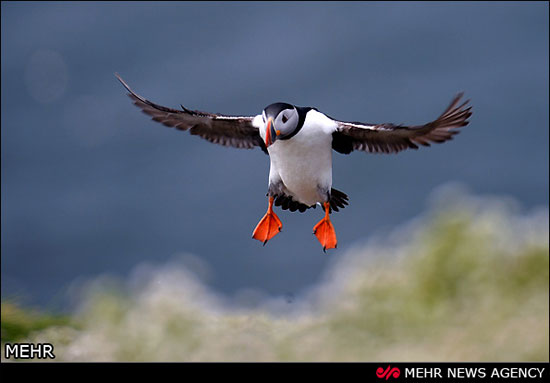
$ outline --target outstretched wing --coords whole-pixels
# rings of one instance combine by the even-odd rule
[[[453,100],[447,109],[435,120],[424,125],[410,127],[388,123],[380,124],[370,124],[336,121],[337,127],[333,135],[333,149],[341,153],[348,154],[354,150],[359,150],[369,152],[395,153],[407,149],[418,149],[418,145],[428,146],[432,143],[441,143],[451,139],[460,131],[454,130],[469,124],[468,118],[472,115],[471,106],[467,106],[468,100],[459,105],[463,94],[459,93]]]
[[[118,79],[127,90],[129,96],[138,107],[145,113],[151,116],[154,121],[157,121],[168,127],[173,127],[179,130],[189,131],[193,135],[197,135],[213,143],[222,145],[248,149],[256,147],[260,147],[263,151],[267,153],[265,145],[259,134],[258,128],[253,125],[254,116],[228,116],[198,111],[190,110],[181,105],[182,110],[173,109],[156,104],[134,93],[122,78],[117,74],[115,74]]]

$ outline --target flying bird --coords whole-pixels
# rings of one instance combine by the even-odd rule
[[[461,103],[462,93],[457,94],[445,111],[434,121],[418,126],[407,126],[388,123],[375,124],[343,121],[332,118],[313,107],[302,107],[280,102],[269,105],[257,116],[232,116],[191,110],[181,105],[181,110],[158,105],[134,93],[119,75],[115,74],[127,91],[134,104],[154,120],[166,126],[189,132],[213,143],[239,148],[250,149],[258,147],[271,157],[268,187],[268,210],[254,229],[252,237],[265,244],[282,230],[282,222],[273,210],[273,204],[285,210],[304,212],[308,209],[320,205],[324,208],[324,217],[314,226],[313,231],[324,250],[337,247],[337,237],[329,215],[348,205],[349,199],[345,193],[332,187],[332,150],[345,154],[357,151],[376,153],[395,153],[408,149],[418,149],[419,145],[426,146],[451,140],[461,127],[466,126],[472,113],[467,101]]]

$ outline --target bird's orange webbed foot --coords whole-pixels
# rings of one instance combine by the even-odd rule
[[[263,242],[263,246],[271,239],[280,232],[282,228],[282,224],[280,220],[277,215],[273,212],[272,208],[273,202],[273,197],[270,197],[269,200],[268,210],[264,216],[260,221],[254,230],[253,234],[253,238]]]
[[[324,203],[325,213],[325,217],[318,223],[317,223],[313,229],[313,232],[323,247],[323,251],[327,252],[326,249],[337,248],[337,240],[335,231],[329,217],[330,205],[328,202]]]

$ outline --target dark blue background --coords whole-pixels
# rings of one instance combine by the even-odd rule
[[[163,3],[2,3],[1,194],[2,297],[15,296],[35,304],[51,305],[63,302],[64,290],[75,280],[108,272],[123,276],[141,262],[162,263],[183,253],[193,254],[210,270],[208,284],[222,293],[234,294],[245,287],[273,294],[294,293],[316,282],[330,260],[373,234],[393,227],[423,212],[434,187],[457,180],[475,193],[514,196],[524,209],[548,204],[548,3]],[[256,115],[271,102],[280,101],[314,107],[343,120],[416,124],[428,122],[441,113],[456,92],[464,90],[475,109],[471,122],[453,142],[394,155],[334,154],[334,186],[350,195],[351,205],[333,217],[340,248],[325,255],[310,230],[321,217],[320,209],[303,214],[281,212],[284,230],[264,248],[250,237],[253,229],[264,213],[269,160],[259,149],[248,151],[221,147],[153,122],[132,105],[113,73],[118,72],[140,94],[163,105],[231,114]]]

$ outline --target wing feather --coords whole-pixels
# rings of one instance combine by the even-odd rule
[[[472,107],[468,106],[469,100],[459,104],[464,93],[459,93],[445,110],[436,120],[420,126],[411,126],[395,125],[391,123],[375,124],[369,124],[354,122],[335,121],[338,129],[333,133],[333,149],[344,154],[348,154],[354,150],[358,150],[376,153],[395,153],[407,149],[418,149],[419,145],[429,146],[433,143],[441,143],[452,139],[455,134],[459,133],[458,128],[468,125]]]
[[[249,149],[259,147],[267,153],[265,145],[259,134],[258,128],[253,125],[254,116],[228,116],[188,109],[181,104],[181,110],[171,108],[156,104],[144,98],[133,92],[126,82],[117,74],[115,74],[118,79],[129,93],[127,94],[133,101],[133,103],[154,120],[168,127],[173,127],[179,130],[188,131],[192,135],[196,135],[210,142],[226,146]]]

